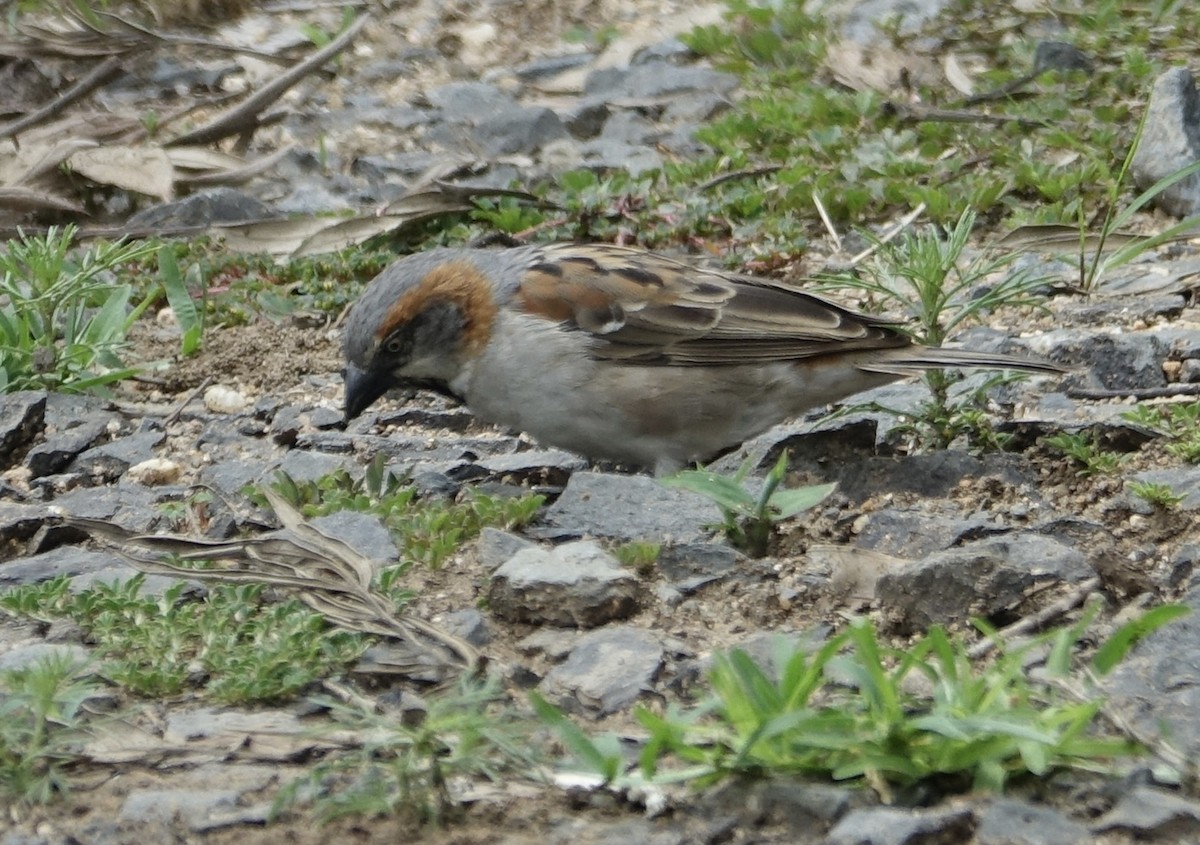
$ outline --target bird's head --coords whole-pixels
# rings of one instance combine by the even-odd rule
[[[496,313],[495,298],[487,278],[471,260],[449,251],[435,251],[411,256],[394,263],[374,279],[349,314],[344,335],[345,372],[345,419],[354,419],[394,386],[430,389],[451,396],[455,395],[451,384],[471,357],[480,353],[488,341]]]

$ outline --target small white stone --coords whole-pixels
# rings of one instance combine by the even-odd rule
[[[167,306],[159,310],[155,316],[155,320],[158,326],[166,328],[178,326],[178,318],[172,307]]]
[[[154,486],[175,483],[179,478],[182,471],[180,465],[168,459],[162,458],[151,458],[129,468],[126,475],[129,480],[148,486]]]
[[[243,411],[249,403],[248,399],[241,393],[231,388],[220,385],[213,385],[205,391],[203,399],[205,407],[211,412],[234,414]]]

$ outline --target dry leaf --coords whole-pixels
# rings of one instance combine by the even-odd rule
[[[944,59],[943,68],[947,81],[960,93],[967,97],[974,94],[975,88],[972,80],[953,53],[949,53]]]
[[[76,152],[66,162],[72,170],[97,183],[109,185],[131,191],[158,197],[167,202],[172,198],[174,185],[174,169],[166,153],[159,147],[102,146]]]

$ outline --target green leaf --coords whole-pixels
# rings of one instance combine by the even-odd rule
[[[830,495],[837,488],[835,482],[787,490],[778,490],[770,497],[769,505],[777,510],[779,519],[785,519],[817,505]]]
[[[1191,614],[1191,609],[1185,605],[1177,604],[1169,604],[1152,609],[1138,618],[1127,623],[1112,634],[1096,652],[1092,660],[1092,666],[1099,675],[1105,675],[1121,662],[1133,646],[1144,637],[1176,619]]]

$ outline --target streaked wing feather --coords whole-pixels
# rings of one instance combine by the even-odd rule
[[[574,325],[596,337],[594,355],[612,360],[697,365],[744,364],[798,359],[844,351],[895,348],[909,346],[909,340],[894,330],[890,321],[863,315],[812,294],[772,281],[702,269],[643,251],[607,245],[553,245],[531,252],[531,263],[517,291],[517,300],[528,313]]]

